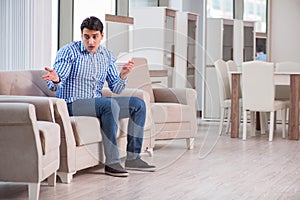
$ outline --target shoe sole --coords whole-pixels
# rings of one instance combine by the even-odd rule
[[[129,174],[127,173],[115,173],[107,172],[106,170],[105,174],[116,177],[128,177]]]
[[[139,168],[129,167],[125,167],[126,170],[132,170],[139,171],[148,172],[152,172],[156,171],[156,168]]]

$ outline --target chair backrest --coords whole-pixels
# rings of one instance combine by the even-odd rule
[[[228,60],[226,63],[228,75],[229,77],[230,92],[231,94],[232,88],[231,77],[231,73],[229,72],[234,72],[238,71],[238,67],[235,61],[231,60]],[[241,90],[240,91],[240,98],[241,96]],[[241,87],[239,88],[241,89]]]
[[[243,94],[243,110],[247,109],[255,111],[269,111],[274,109],[275,94],[274,75],[274,63],[269,62],[257,61],[250,61],[242,63],[242,78],[243,90],[242,88]]]
[[[300,72],[300,63],[288,61],[283,61],[285,62],[279,62],[275,64],[275,70],[278,72]]]
[[[238,71],[238,67],[236,63],[234,63],[236,62],[232,60],[228,60],[226,63],[227,69],[228,72],[233,71]]]
[[[223,100],[229,99],[231,98],[229,80],[227,68],[225,60],[219,59],[214,63],[215,67],[217,76],[218,85],[219,89],[220,103],[221,104],[225,101]]]
[[[153,102],[155,101],[153,91],[152,89],[150,75],[148,67],[147,58],[135,57],[133,58],[132,58],[135,64],[134,68],[128,76],[128,83],[127,88],[136,88],[141,89],[145,91],[149,94],[150,98],[150,102],[154,103]]]

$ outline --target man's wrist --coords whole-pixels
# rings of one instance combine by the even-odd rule
[[[61,79],[59,77],[58,81],[51,81],[56,84],[61,82]]]

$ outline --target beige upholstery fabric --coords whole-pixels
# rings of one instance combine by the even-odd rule
[[[94,117],[83,116],[79,116],[77,117],[70,117],[76,143],[77,146],[85,145],[86,144],[90,144],[96,142],[101,142],[102,140],[101,134],[99,134],[100,130],[100,124],[98,119]]]
[[[29,184],[29,199],[38,199],[39,195],[40,182],[47,178],[48,178],[48,184],[54,186],[56,182],[56,172],[59,167],[60,128],[58,124],[47,121],[37,121],[35,107],[33,104],[23,103],[5,103],[1,102],[0,105],[0,129],[0,155],[1,159],[0,166],[0,181],[15,182],[24,182]]]
[[[150,97],[149,101],[146,105],[148,110],[148,115],[147,119],[150,120],[153,125],[151,128],[152,136],[151,140],[164,139],[174,139],[183,138],[187,139],[188,149],[193,148],[193,140],[197,131],[196,112],[196,101],[197,95],[195,89],[186,88],[182,89],[174,88],[153,88],[152,89],[147,60],[144,58],[133,58],[135,63],[135,67],[128,77],[128,88],[136,88],[144,90]]]
[[[0,72],[0,102],[8,101],[33,103],[36,107],[37,111],[37,116],[39,120],[49,121],[51,120],[59,124],[61,128],[60,164],[58,174],[63,183],[70,183],[74,174],[79,170],[94,166],[99,164],[99,162],[104,162],[105,158],[103,154],[100,129],[98,119],[91,117],[74,117],[70,118],[68,114],[67,106],[64,100],[55,98],[55,93],[49,90],[45,82],[41,77],[45,72],[44,70],[27,70],[21,71]],[[125,118],[120,125],[118,136],[118,141],[121,158],[126,155],[126,141],[127,125]],[[148,118],[147,120],[145,130],[145,137],[143,145],[143,150],[146,150],[152,147],[151,139],[150,124]],[[149,99],[149,96],[142,90],[126,90],[120,95],[129,96],[136,96],[143,99]],[[110,89],[104,89],[103,96],[113,96],[109,90]],[[46,102],[52,105],[47,107]]]

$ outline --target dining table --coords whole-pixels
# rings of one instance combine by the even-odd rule
[[[299,115],[300,85],[300,72],[274,72],[274,85],[288,85],[290,88],[290,104],[289,113],[288,134],[288,138],[291,140],[299,140]],[[231,138],[239,138],[239,112],[240,114],[239,108],[240,108],[239,104],[241,81],[242,71],[237,71],[235,72],[231,72],[232,89],[231,98]]]

